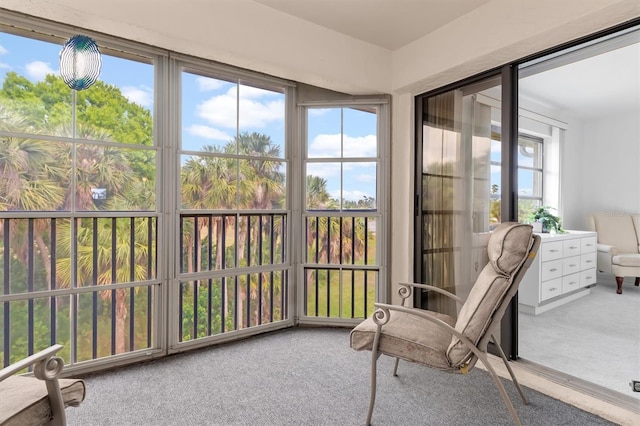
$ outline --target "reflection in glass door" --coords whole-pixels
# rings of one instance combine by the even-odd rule
[[[493,163],[501,157],[500,144],[492,144],[492,140],[500,140],[500,81],[498,77],[433,96],[423,98],[417,109],[422,109],[422,142],[417,149],[422,151],[420,158],[419,175],[421,205],[419,218],[416,224],[419,228],[421,264],[420,282],[443,288],[464,298],[487,261],[485,249],[490,230],[501,221],[501,168]],[[419,302],[422,307],[452,315],[457,313],[455,303],[437,296],[423,293]]]

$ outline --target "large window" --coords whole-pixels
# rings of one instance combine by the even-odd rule
[[[281,321],[288,318],[289,255],[286,251],[289,219],[287,196],[287,150],[285,126],[286,87],[262,85],[228,77],[219,77],[204,66],[183,68],[181,83],[182,91],[182,122],[181,131],[179,209],[180,240],[178,341],[182,342]]]
[[[530,214],[537,208],[543,205],[543,178],[544,174],[543,163],[543,139],[536,136],[520,133],[518,138],[517,159],[518,189],[518,222],[528,223],[531,221]],[[492,154],[491,163],[492,168],[491,185],[491,207],[492,217],[499,217],[501,208],[499,190],[502,165],[501,160],[501,144],[498,131],[492,131],[491,150]]]
[[[366,105],[355,107],[329,106],[306,108],[306,154],[304,163],[305,173],[303,226],[304,246],[302,265],[303,281],[303,316],[308,318],[317,317],[344,319],[364,318],[373,312],[376,290],[381,279],[380,272],[382,251],[380,246],[381,212],[379,201],[381,180],[379,172],[383,166],[379,133],[380,106]]]
[[[75,91],[66,86],[58,72],[58,57],[64,38],[43,37],[39,40],[28,38],[0,26],[0,83],[0,253],[4,266],[0,274],[0,336],[4,366],[54,343],[64,344],[62,356],[70,363],[155,347],[154,306],[158,301],[156,183],[158,151],[153,136],[154,65],[151,57],[119,54],[105,46],[102,53],[103,67],[100,79],[88,90]]]
[[[351,325],[369,314],[385,280],[384,236],[385,201],[382,184],[388,128],[387,99],[352,103],[347,107],[311,108],[309,119],[296,119],[297,83],[99,34],[88,34],[100,47],[102,66],[97,82],[81,92],[70,89],[59,75],[59,54],[65,42],[76,32],[57,24],[10,15],[0,17],[0,261],[0,333],[2,365],[7,365],[57,342],[65,347],[61,354],[70,371],[90,371],[97,365],[106,366],[144,359],[291,326],[302,316],[324,324],[335,318]],[[294,138],[294,130],[305,126],[309,137]]]

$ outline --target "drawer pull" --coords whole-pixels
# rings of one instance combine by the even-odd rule
[[[592,263],[592,260],[586,260],[586,263]]]
[[[548,289],[550,290],[548,291],[552,292],[557,290],[557,289],[556,287],[552,287]]]
[[[593,278],[591,276],[587,276],[586,279],[589,280]]]
[[[593,244],[589,243],[587,243],[586,246],[589,247],[593,246]]]
[[[568,285],[574,285],[578,283],[574,281],[572,281],[568,283],[570,284]]]
[[[550,249],[549,252],[554,253],[558,252],[560,250],[554,249]]]
[[[575,267],[578,265],[574,264],[570,264],[569,267]]]
[[[568,248],[572,249],[576,249],[579,247],[575,246],[571,246]]]
[[[554,272],[558,270],[557,268],[553,268],[548,271],[553,272]]]

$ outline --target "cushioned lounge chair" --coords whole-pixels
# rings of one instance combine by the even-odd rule
[[[396,358],[393,376],[397,373],[399,358],[441,370],[465,374],[474,367],[479,358],[491,375],[515,423],[520,424],[519,418],[499,378],[487,358],[487,348],[490,340],[497,341],[493,336],[500,326],[500,322],[526,271],[535,256],[540,243],[540,237],[532,233],[532,226],[516,223],[504,223],[495,228],[489,239],[487,250],[489,261],[478,277],[465,302],[455,295],[436,287],[420,284],[400,284],[399,292],[403,301],[402,306],[375,303],[376,309],[373,315],[353,329],[350,336],[351,347],[356,350],[372,350],[370,403],[366,423],[370,424],[375,402],[376,389],[377,360],[381,353]],[[414,288],[427,289],[445,295],[462,305],[457,320],[448,315],[431,311],[408,307]],[[527,400],[500,346],[496,346],[525,404]]]

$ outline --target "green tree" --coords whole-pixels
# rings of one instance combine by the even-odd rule
[[[44,135],[152,146],[152,118],[149,110],[128,101],[117,87],[99,81],[88,90],[77,92],[76,109],[77,125],[72,127],[72,91],[56,75],[47,75],[44,80],[34,83],[14,72],[8,72],[5,77],[0,92],[0,131],[10,135],[15,133],[41,135],[43,139],[6,136],[0,137],[0,209],[28,211],[91,210],[99,208],[124,209],[135,205],[137,209],[155,209],[155,154],[153,150],[126,149],[109,145],[85,143],[71,144],[47,141]],[[155,242],[149,243],[146,226],[136,227],[134,248],[130,243],[128,224],[119,219],[115,230],[110,222],[99,221],[96,237],[88,230],[92,226],[80,227],[76,236],[71,235],[70,221],[59,221],[57,238],[56,287],[71,285],[71,268],[77,268],[76,282],[91,283],[93,276],[98,276],[96,285],[148,279],[147,264],[150,256],[155,256]],[[52,268],[48,241],[49,221],[37,218],[34,222],[34,238],[47,273],[45,278],[50,281]],[[118,353],[125,350],[124,324],[127,314],[125,290],[115,290],[116,316],[116,344]],[[10,220],[13,251],[26,263],[28,241],[24,221]],[[97,205],[92,195],[94,188],[104,188],[111,196],[106,205]],[[72,259],[70,238],[76,238],[77,264]],[[117,235],[116,256],[112,256],[111,235]],[[109,300],[113,292],[101,292],[102,299]],[[98,253],[92,253],[94,238],[98,243]],[[93,256],[97,256],[98,270],[93,270]],[[130,265],[133,251],[135,250],[135,265]]]
[[[108,131],[108,139],[126,144],[153,145],[153,124],[151,111],[127,99],[116,86],[99,80],[87,90],[76,92],[76,120],[82,128],[91,127]],[[72,117],[72,91],[59,76],[50,73],[42,80],[34,83],[12,71],[6,74],[0,93],[0,104],[8,105],[14,111],[26,119],[36,133],[43,134],[60,135],[60,129],[71,129]],[[129,165],[137,175],[151,180],[155,180],[155,164],[152,151],[138,151],[127,152]],[[93,136],[100,140],[99,132]]]

